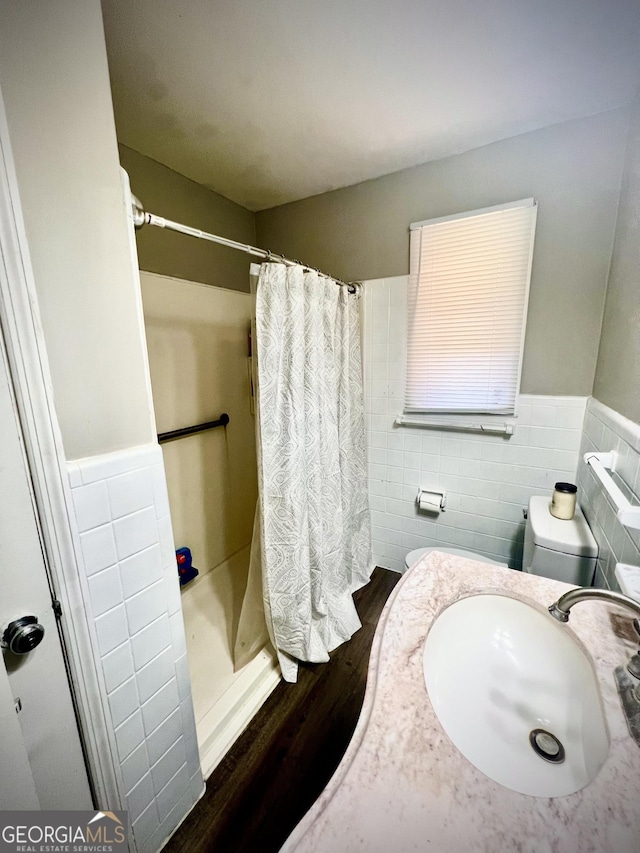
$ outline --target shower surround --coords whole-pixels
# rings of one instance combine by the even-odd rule
[[[230,415],[229,426],[162,444],[176,547],[190,546],[199,576],[180,590],[186,631],[186,643],[202,769],[206,779],[280,679],[271,650],[263,648],[268,641],[264,619],[255,618],[249,634],[258,654],[242,669],[235,667],[233,651],[247,579],[252,528],[257,492],[255,428],[250,389],[248,340],[253,301],[251,294],[141,271],[140,275],[147,346],[155,411],[160,432],[210,420],[224,411]]]

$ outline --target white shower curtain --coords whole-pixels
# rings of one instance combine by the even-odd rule
[[[297,680],[297,661],[323,662],[329,659],[328,653],[350,637],[361,626],[351,594],[369,581],[372,569],[367,483],[358,299],[331,280],[297,266],[269,263],[261,265],[256,297],[257,423],[259,500],[254,537],[260,536],[260,548],[253,547],[251,574],[256,577],[256,557],[261,558],[263,599],[267,627],[286,681]],[[241,625],[236,651],[248,651],[241,641]]]

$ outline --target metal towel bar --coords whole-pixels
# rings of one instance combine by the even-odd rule
[[[514,431],[514,424],[510,423],[495,422],[491,423],[482,423],[478,422],[474,423],[452,420],[443,420],[420,418],[412,418],[404,415],[401,415],[395,418],[395,424],[399,426],[407,426],[428,428],[433,429],[476,432],[497,434],[512,435]]]
[[[640,506],[631,503],[614,481],[609,471],[615,471],[616,457],[616,451],[609,452],[592,452],[584,454],[584,461],[589,466],[608,494],[613,504],[617,517],[621,524],[628,528],[640,530]]]

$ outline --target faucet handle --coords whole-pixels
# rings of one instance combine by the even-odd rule
[[[640,679],[640,650],[632,656],[627,665],[627,671],[633,676],[638,679]]]

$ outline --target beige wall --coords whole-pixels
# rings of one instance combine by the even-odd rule
[[[615,241],[606,299],[604,318],[593,391],[594,397],[635,422],[640,423],[640,96],[635,102],[628,139]]]
[[[151,441],[153,430],[136,271],[132,263],[120,174],[99,0],[57,0],[51,3],[34,0],[4,0],[0,6],[0,80],[6,111],[52,376],[55,402],[67,458],[74,459]]]
[[[143,155],[120,144],[120,160],[130,177],[132,191],[141,200],[146,210],[177,222],[244,243],[255,244],[255,218],[252,212]],[[184,235],[145,225],[136,235],[140,269],[153,272],[240,291],[249,291],[249,256],[236,250]]]
[[[620,185],[624,144],[628,115],[623,111],[615,111],[519,136],[459,155],[256,214],[258,243],[347,279],[376,279],[408,273],[408,225],[416,221],[532,196],[538,197],[539,207],[522,382],[522,392],[567,395],[590,395],[592,388]]]
[[[250,543],[257,493],[257,475],[254,419],[250,409],[248,362],[248,339],[252,299],[251,295],[142,272],[143,303],[154,401],[159,433],[218,418],[225,411],[231,418],[228,426],[167,443],[163,445],[176,547],[192,547],[195,565],[203,572],[215,568]]]

